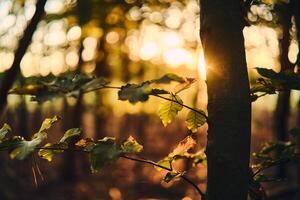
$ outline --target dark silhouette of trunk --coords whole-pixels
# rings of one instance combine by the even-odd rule
[[[65,116],[65,126],[64,131],[71,128],[77,127],[81,127],[82,115],[82,104],[81,106],[82,100],[82,94],[80,93],[76,103],[74,106],[68,106],[67,102],[65,100],[64,108]],[[76,153],[71,151],[66,153],[64,158],[64,162],[62,168],[62,176],[64,181],[70,183],[74,182],[76,179]]]
[[[290,29],[292,24],[291,22],[292,12],[291,8],[291,3],[287,4],[279,5],[281,9],[280,9],[282,33],[282,37],[279,41],[280,49],[280,56],[279,58],[281,67],[281,71],[292,70],[293,67],[289,60],[288,55],[289,48],[290,44]],[[277,140],[284,141],[288,140],[287,130],[288,132],[288,122],[290,111],[290,90],[279,92],[277,101],[277,105],[274,114],[274,132],[276,136]],[[284,164],[279,166],[277,175],[282,178],[286,176],[286,168]]]
[[[8,91],[10,90],[15,80],[20,72],[20,63],[26,51],[26,50],[30,44],[32,37],[33,34],[36,29],[38,23],[44,14],[44,4],[45,6],[47,0],[39,0],[36,5],[36,11],[29,24],[26,29],[22,38],[19,42],[18,48],[15,54],[15,57],[13,63],[11,67],[5,74],[1,83],[0,88],[0,115],[2,115],[5,107],[6,106],[7,96]]]
[[[200,20],[200,35],[206,61],[207,65],[208,116],[208,140],[206,153],[207,155],[208,167],[207,200],[222,200],[226,199],[239,200],[246,200],[248,191],[249,175],[250,142],[251,136],[251,107],[249,91],[249,83],[248,78],[244,44],[244,38],[242,32],[244,26],[243,17],[239,1],[233,0],[200,0],[201,13]]]
[[[21,95],[21,102],[16,111],[18,114],[18,127],[20,135],[24,137],[29,139],[31,137],[28,132],[28,126],[27,128],[28,121],[28,117],[29,113],[27,111],[25,97],[22,97]]]
[[[295,21],[296,28],[297,34],[298,44],[299,46],[300,36],[300,1],[298,0],[293,0],[294,10],[293,10]],[[299,200],[300,198],[300,168],[298,171],[298,189],[297,196]],[[300,101],[299,99],[298,106],[298,119],[297,123],[299,127],[300,125]],[[296,63],[297,66],[300,67],[300,53],[298,53]],[[298,139],[297,144],[298,151],[300,151],[300,139]]]
[[[103,107],[103,96],[105,95],[105,91],[102,91],[101,94],[97,93],[97,98],[96,96],[97,101],[96,105],[95,105],[98,109],[95,110],[94,115],[95,131],[97,139],[103,136],[104,136],[105,132],[107,116],[107,112],[103,112],[103,109],[99,109],[100,108]],[[106,51],[105,42],[105,35],[103,35],[100,40],[99,42],[98,51],[101,52],[102,58],[96,64],[96,76],[101,77],[109,78],[111,75],[111,73],[107,65],[107,56],[108,52]]]

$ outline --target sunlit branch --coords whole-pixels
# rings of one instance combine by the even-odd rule
[[[172,170],[173,169],[157,164],[157,163],[150,160],[145,160],[145,159],[129,157],[125,155],[121,155],[120,157],[130,160],[151,165],[155,166],[159,168],[164,169],[171,172]],[[179,177],[181,178],[188,183],[194,187],[200,195],[202,200],[205,200],[205,196],[204,192],[202,192],[198,186],[192,181],[183,174],[182,173]]]
[[[103,89],[121,89],[121,87],[113,86],[103,86],[96,88],[91,88],[93,89],[83,91],[84,95],[86,93],[88,93],[96,91]]]
[[[130,157],[126,155],[120,155],[120,157],[126,159],[138,162],[147,164],[163,169],[171,172],[172,170],[173,169],[160,165],[153,161],[139,158]],[[82,149],[68,148],[42,147],[37,147],[34,149],[39,150],[49,150],[66,151],[77,151],[85,153],[89,153],[89,151]],[[205,200],[205,195],[195,183],[188,178],[183,174],[182,173],[179,177],[194,187],[200,195],[202,200]]]
[[[162,96],[157,94],[150,94],[148,95],[153,96],[169,101],[174,102],[188,109],[198,113],[203,116],[207,119],[207,117],[204,113],[197,110],[191,107],[179,102],[179,101],[165,97]],[[103,89],[115,89],[120,90],[121,88],[122,87],[114,86],[102,86],[98,88],[94,88],[89,90],[83,91],[84,94],[87,93],[100,90]]]
[[[47,150],[62,151],[74,151],[86,153],[89,153],[89,151],[83,149],[69,148],[64,148],[48,147],[37,147],[34,149],[39,150]]]
[[[203,113],[195,109],[184,104],[179,102],[180,101],[175,100],[165,97],[164,97],[160,95],[154,94],[150,94],[153,96],[157,96],[155,97],[161,98],[165,100],[174,102],[188,109],[198,113],[205,117],[207,120],[207,116]]]

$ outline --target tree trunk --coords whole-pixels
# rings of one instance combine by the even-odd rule
[[[30,45],[33,34],[40,20],[44,14],[44,7],[47,1],[48,0],[38,0],[36,6],[36,11],[26,29],[22,38],[19,42],[18,48],[15,54],[15,57],[12,65],[10,69],[6,72],[0,85],[0,115],[2,115],[5,107],[6,106],[7,96],[8,91],[10,90],[12,86],[20,71],[20,66],[21,60],[23,57],[26,51],[28,46]]]
[[[286,141],[288,136],[287,134],[288,128],[288,121],[290,110],[290,90],[286,90],[279,93],[277,101],[277,104],[274,115],[274,126],[273,124],[275,134],[277,139],[281,141]],[[280,61],[281,71],[291,70],[293,66],[291,64],[288,57],[288,53],[290,44],[290,30],[292,23],[291,24],[292,8],[291,3],[281,5],[281,15],[282,37],[279,41],[280,49],[280,55],[279,59]],[[283,164],[279,166],[278,172],[278,176],[282,178],[286,176],[286,172],[285,165]]]
[[[243,18],[239,2],[235,0],[201,0],[200,3],[201,12],[200,33],[202,44],[207,65],[208,114],[208,123],[209,127],[207,148],[206,153],[207,154],[208,166],[207,200],[222,200],[226,199],[243,200],[247,199],[249,176],[250,141],[251,137],[251,108],[248,76],[245,55],[244,40],[242,31],[244,26],[243,22]]]
[[[296,30],[297,32],[298,46],[300,46],[299,43],[300,45],[300,1],[298,0],[293,0],[294,4],[294,11],[293,11],[295,19]],[[299,127],[300,125],[300,99],[298,102],[298,119],[297,123]],[[297,66],[300,67],[300,53],[298,52],[296,63]],[[298,188],[300,188],[300,169],[298,169]],[[298,151],[300,151],[300,141],[298,138],[297,145]],[[300,189],[298,189],[297,196],[299,200],[300,198]]]

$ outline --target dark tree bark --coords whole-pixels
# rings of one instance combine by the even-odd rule
[[[294,13],[296,29],[297,33],[298,45],[300,44],[300,1],[298,0],[293,0],[294,4],[294,8],[293,13]],[[299,127],[300,123],[300,99],[298,102],[298,120],[297,122]],[[298,53],[296,62],[296,66],[297,64],[299,68],[300,66],[300,53]],[[300,188],[300,168],[298,171],[298,188]],[[300,151],[300,141],[298,138],[297,145],[298,151]],[[300,198],[300,189],[298,189],[297,196],[299,200]]]
[[[281,71],[291,70],[294,68],[288,58],[288,54],[290,43],[290,30],[292,23],[291,24],[292,10],[292,3],[288,3],[290,4],[277,5],[281,7],[280,8],[281,21],[282,33],[282,37],[279,41],[280,51],[280,55],[279,59],[281,68]],[[273,124],[275,134],[277,139],[281,141],[286,141],[288,136],[287,134],[288,128],[288,122],[290,110],[290,90],[286,90],[279,93],[277,101],[277,104],[274,115],[274,126]],[[285,165],[279,165],[278,176],[280,177],[285,177]]]
[[[245,55],[244,40],[242,32],[244,26],[242,13],[239,2],[235,0],[200,0],[201,13],[200,20],[200,34],[207,66],[208,113],[208,123],[209,127],[207,148],[206,153],[207,154],[208,166],[207,200],[222,200],[226,199],[243,200],[247,199],[249,176],[250,141],[251,135],[251,107],[249,91],[249,85]]]
[[[36,11],[29,24],[26,29],[22,38],[19,42],[18,48],[15,54],[15,57],[13,63],[11,67],[6,73],[1,83],[0,88],[0,114],[1,116],[6,105],[8,91],[10,90],[15,80],[20,72],[20,63],[27,49],[31,42],[32,36],[34,32],[36,29],[38,23],[44,14],[44,7],[47,1],[48,0],[38,0],[37,4],[36,5]]]

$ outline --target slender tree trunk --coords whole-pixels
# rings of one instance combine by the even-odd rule
[[[26,29],[22,38],[19,42],[18,48],[15,54],[15,57],[12,66],[6,73],[0,85],[0,114],[1,116],[6,105],[7,98],[7,94],[8,92],[11,88],[20,71],[20,63],[27,49],[27,48],[30,44],[32,37],[33,34],[36,29],[38,23],[42,17],[44,13],[44,7],[47,1],[48,0],[38,0],[37,4],[36,5],[36,11],[29,24]]]
[[[249,91],[249,85],[245,55],[244,40],[242,32],[244,26],[243,22],[243,18],[239,2],[235,0],[201,0],[200,3],[201,12],[200,33],[202,44],[207,65],[208,114],[208,123],[209,127],[207,149],[208,170],[207,197],[208,200],[222,200],[226,199],[235,200],[246,200],[247,196],[249,177],[249,165],[250,149],[251,127],[251,107]]]

